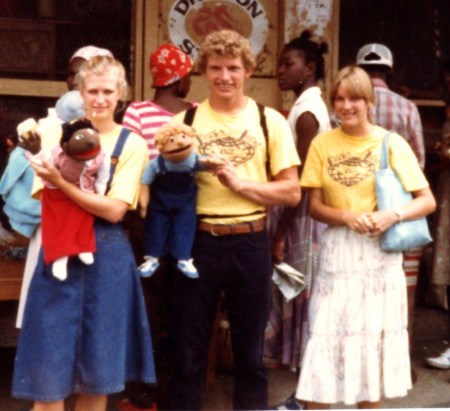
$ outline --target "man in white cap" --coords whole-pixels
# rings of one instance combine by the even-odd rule
[[[393,56],[389,48],[382,44],[372,43],[364,46],[360,49],[357,55],[356,64],[361,67],[368,73],[371,78],[375,93],[376,101],[376,105],[372,112],[372,118],[374,123],[383,127],[389,130],[394,130],[408,141],[412,148],[422,168],[424,167],[425,161],[425,153],[421,119],[416,105],[404,97],[390,90],[387,84],[388,77],[392,74],[393,64]]]
[[[393,130],[406,139],[414,152],[422,169],[425,164],[425,151],[421,120],[417,106],[411,101],[389,89],[387,82],[388,77],[392,74],[393,64],[393,56],[389,48],[382,44],[372,43],[362,47],[357,54],[356,63],[368,73],[371,78],[375,93],[376,105],[372,111],[372,119],[374,123],[388,130]],[[422,248],[404,251],[404,258],[403,267],[406,276],[408,293],[409,340],[412,341],[412,329],[415,300],[415,292]],[[414,381],[416,377],[415,372],[412,372]]]
[[[79,70],[81,65],[86,61],[93,57],[98,56],[107,56],[113,58],[113,53],[109,50],[104,48],[100,48],[92,45],[88,45],[80,48],[74,52],[69,61],[68,73],[66,81],[69,90],[73,90],[77,88],[75,81],[76,74]]]

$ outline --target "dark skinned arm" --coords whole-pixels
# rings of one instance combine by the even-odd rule
[[[309,112],[305,112],[298,117],[296,124],[297,146],[297,151],[302,161],[302,164],[298,170],[300,176],[307,153],[312,140],[317,134],[319,126],[318,122],[314,115]],[[272,240],[272,258],[275,263],[279,263],[283,261],[285,257],[284,253],[285,245],[285,236],[288,228],[299,211],[300,203],[295,207],[285,207],[281,215],[276,231]]]

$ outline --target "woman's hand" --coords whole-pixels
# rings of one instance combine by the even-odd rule
[[[368,217],[372,225],[372,229],[370,231],[370,237],[377,237],[393,225],[399,222],[399,217],[394,211],[390,210],[385,210],[383,211],[379,211],[373,212],[368,214]]]
[[[42,159],[40,164],[35,161],[30,161],[32,166],[35,171],[36,175],[40,177],[52,185],[59,188],[61,184],[64,180],[59,171],[53,164],[53,163],[47,160]]]
[[[374,227],[372,222],[369,217],[369,213],[360,213],[349,211],[343,211],[343,221],[351,230],[361,234],[371,233]]]

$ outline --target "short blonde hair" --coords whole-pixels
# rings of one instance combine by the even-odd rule
[[[117,80],[117,86],[119,90],[120,99],[126,98],[128,89],[128,83],[127,85],[125,70],[122,64],[117,60],[108,56],[96,56],[84,62],[80,68],[76,76],[76,80],[82,89],[86,76],[90,74],[102,75],[109,72],[116,74]]]
[[[165,124],[158,129],[154,137],[155,145],[160,152],[170,137],[181,134],[195,138],[196,134],[195,129],[183,123],[175,123],[173,124],[169,123]]]
[[[364,99],[368,105],[374,106],[376,102],[372,83],[369,76],[363,69],[356,66],[347,66],[338,72],[334,80],[330,90],[330,100],[333,106],[337,95],[337,91],[340,85],[344,85],[350,96]]]
[[[233,30],[220,30],[211,33],[206,36],[200,47],[197,60],[197,67],[201,73],[205,73],[208,60],[209,57],[228,57],[237,58],[241,57],[245,69],[251,71],[255,68],[256,62],[248,40],[237,32]]]

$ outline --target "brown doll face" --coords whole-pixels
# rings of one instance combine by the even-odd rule
[[[99,154],[101,149],[100,145],[100,141],[98,133],[94,130],[89,128],[84,128],[86,129],[81,129],[75,132],[67,142],[63,143],[62,148],[65,153],[69,156],[77,160],[81,160],[83,161],[91,159],[95,157]]]
[[[179,133],[168,138],[166,142],[160,150],[162,156],[166,159],[173,162],[180,162],[187,158],[192,152],[194,147],[194,138],[185,134]]]

